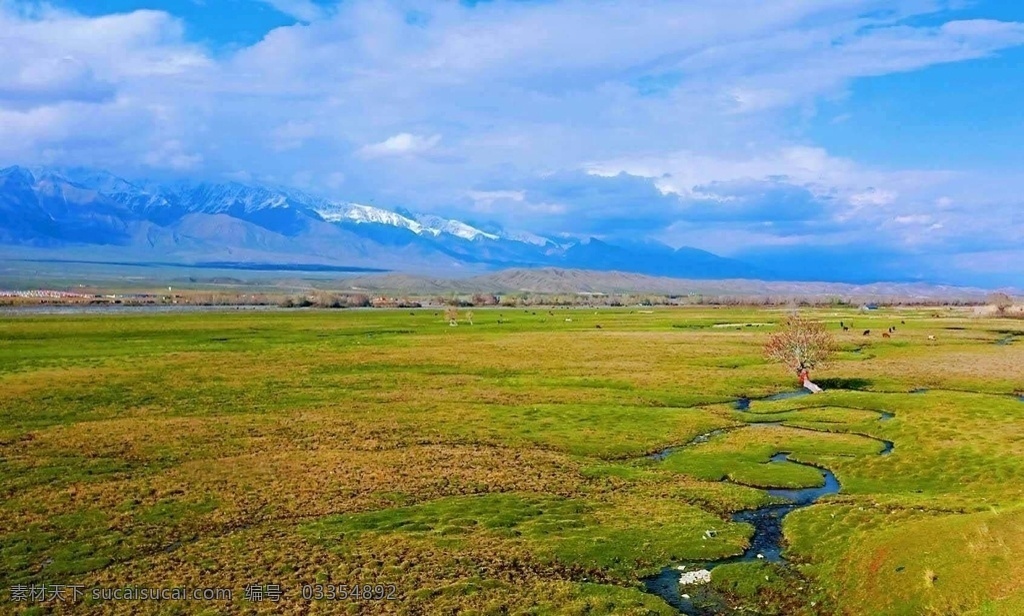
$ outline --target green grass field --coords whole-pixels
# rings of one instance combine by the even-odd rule
[[[203,614],[672,614],[673,610],[638,581],[674,562],[721,558],[743,552],[753,529],[728,520],[730,513],[768,503],[765,487],[817,486],[821,474],[797,463],[765,464],[777,452],[834,471],[843,490],[784,519],[787,566],[745,562],[716,568],[712,584],[735,605],[763,615],[1024,615],[1024,377],[1024,342],[1022,321],[978,319],[952,309],[815,310],[808,314],[829,323],[843,349],[830,367],[813,375],[826,393],[735,408],[731,401],[795,389],[794,375],[762,359],[761,346],[784,310],[705,308],[642,310],[477,309],[473,325],[450,326],[436,311],[290,311],[0,317],[0,613]],[[12,602],[12,585],[75,584],[92,587],[227,587],[235,590],[231,602]],[[394,585],[394,600],[305,600],[300,588],[313,585]],[[242,588],[250,584],[280,584],[285,594],[279,603],[246,601]],[[721,428],[708,442],[678,449],[655,461],[645,456]],[[885,440],[895,444],[890,455],[878,456]],[[879,337],[892,324],[898,327],[891,340]],[[840,319],[856,327],[842,333]]]

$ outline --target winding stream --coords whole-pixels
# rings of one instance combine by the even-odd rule
[[[759,401],[774,401],[790,399],[809,395],[811,391],[804,389],[783,392],[762,398],[758,398]],[[733,405],[736,410],[745,411],[749,409],[752,399],[744,397],[734,401]]]
[[[647,592],[658,596],[683,614],[690,616],[712,616],[732,613],[727,605],[709,589],[707,584],[681,586],[680,579],[684,573],[703,569],[709,571],[718,565],[748,561],[785,562],[782,553],[783,534],[782,521],[791,512],[810,505],[827,495],[839,493],[841,489],[839,481],[830,470],[791,460],[789,452],[780,452],[771,457],[769,464],[788,462],[815,469],[821,473],[824,484],[818,487],[795,489],[766,489],[766,494],[788,502],[765,505],[755,509],[736,512],[729,517],[732,522],[751,524],[755,529],[749,545],[742,554],[718,560],[689,562],[665,567],[657,574],[642,580]],[[660,461],[676,450],[706,441],[731,429],[723,428],[700,435],[681,447],[674,447],[652,454],[648,458]],[[809,392],[797,391],[778,394],[761,400],[778,400],[800,396]],[[862,435],[884,443],[879,455],[889,455],[895,445],[890,441]],[[750,398],[741,398],[734,403],[734,408],[743,411],[748,410],[751,402]],[[879,421],[890,421],[895,415],[886,411],[876,411],[880,414]],[[770,425],[781,425],[782,422],[770,422]],[[699,606],[695,600],[699,596]]]

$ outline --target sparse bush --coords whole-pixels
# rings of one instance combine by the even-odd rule
[[[319,308],[341,308],[345,307],[340,297],[337,295],[326,293],[317,293],[312,300],[315,306]]]
[[[492,294],[484,294],[473,294],[471,302],[475,306],[493,306],[498,305],[499,301],[498,297]]]
[[[372,305],[371,299],[366,294],[355,294],[347,296],[345,302],[348,307],[368,307]]]

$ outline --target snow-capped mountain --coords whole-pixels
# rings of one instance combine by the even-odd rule
[[[313,209],[325,221],[335,223],[376,224],[406,229],[417,234],[422,234],[424,230],[423,226],[416,221],[391,211],[355,203],[324,203]]]
[[[391,226],[406,229],[418,235],[429,235],[436,237],[445,234],[471,241],[480,238],[495,240],[503,239],[499,235],[488,233],[460,221],[448,219],[433,215],[414,215],[410,217],[386,209],[355,203],[338,203],[326,201],[312,208],[325,221],[338,223],[375,224]],[[520,241],[511,237],[505,237],[512,241]]]
[[[425,271],[444,269],[551,266],[620,270],[700,278],[751,277],[756,272],[751,266],[693,249],[674,250],[658,243],[618,245],[602,241],[547,237],[520,230],[509,232],[494,224],[475,225],[441,216],[328,199],[290,188],[235,182],[149,182],[128,180],[106,172],[84,169],[30,169],[12,167],[0,170],[0,244],[93,255],[101,253],[119,261],[146,260],[183,263],[206,261],[343,264],[352,266]]]
[[[438,216],[430,215],[424,215],[417,218],[426,231],[436,236],[446,234],[472,241],[481,238],[493,240],[497,240],[501,239],[498,235],[487,233],[460,221],[445,219]]]
[[[503,231],[500,236],[505,239],[535,245],[541,247],[555,247],[559,245],[553,240],[549,238],[525,231]]]

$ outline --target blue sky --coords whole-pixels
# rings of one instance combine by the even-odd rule
[[[767,263],[806,262],[808,271],[864,278],[920,277],[950,282],[1024,286],[1024,3],[1008,0],[687,0],[570,0],[462,2],[407,0],[150,0],[57,0],[47,3],[0,0],[0,164],[89,165],[136,177],[180,176],[261,181],[293,185],[332,197],[435,213],[542,233],[652,239]]]

